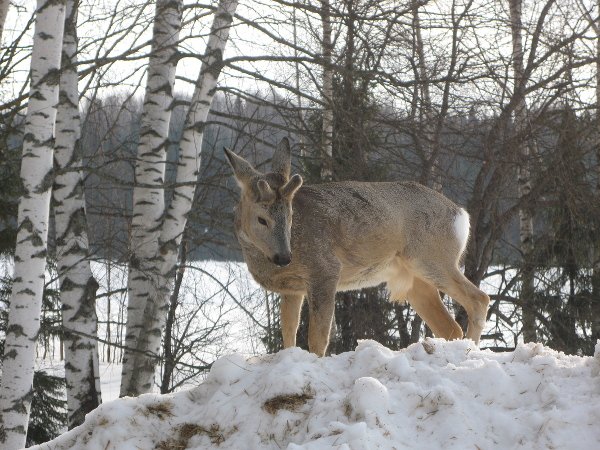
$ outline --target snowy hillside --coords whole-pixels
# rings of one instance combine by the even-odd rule
[[[600,343],[594,357],[567,356],[537,344],[519,346],[513,353],[496,353],[472,349],[467,341],[428,340],[395,353],[372,341],[361,341],[356,351],[321,359],[297,348],[247,360],[237,354],[223,358],[215,363],[206,382],[192,390],[166,396],[149,394],[136,399],[122,399],[105,404],[88,416],[85,424],[38,449],[136,450],[141,449],[282,449],[297,450],[338,449],[351,450],[374,449],[508,449],[517,448],[600,449]]]

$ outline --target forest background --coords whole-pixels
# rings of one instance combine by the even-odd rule
[[[600,4],[590,0],[501,1],[453,0],[435,1],[312,0],[196,3],[134,0],[110,2],[80,0],[76,2],[38,2],[37,12],[26,2],[2,2],[3,23],[0,74],[0,248],[6,265],[1,282],[2,330],[11,330],[8,314],[14,282],[11,274],[17,242],[19,200],[28,189],[19,172],[29,134],[27,113],[35,86],[34,27],[47,3],[63,5],[65,21],[59,103],[55,138],[59,141],[60,105],[70,103],[81,121],[71,165],[62,165],[56,151],[49,186],[60,192],[57,176],[73,174],[80,178],[87,246],[78,261],[88,261],[101,288],[85,291],[98,313],[97,333],[79,332],[98,350],[94,360],[125,363],[124,379],[144,366],[146,381],[122,386],[122,393],[137,394],[153,389],[168,393],[203,375],[216,357],[226,351],[231,322],[242,321],[249,337],[248,352],[275,352],[281,348],[277,297],[248,282],[241,287],[240,252],[233,234],[233,207],[239,195],[221,151],[226,145],[266,170],[276,144],[286,136],[293,142],[293,167],[310,183],[349,179],[370,181],[415,180],[438,190],[469,210],[472,234],[464,260],[466,276],[489,293],[492,301],[481,348],[512,350],[519,341],[540,342],[567,353],[591,355],[600,330]],[[372,338],[395,350],[432,334],[407,305],[388,302],[384,288],[337,294],[332,354],[355,349],[358,339]],[[65,242],[59,199],[55,196],[49,213],[47,253],[36,357],[68,358],[63,349],[75,338],[64,323],[64,277],[75,265],[61,262]],[[161,247],[176,255],[166,270],[143,266],[144,238],[153,234],[143,221],[163,225],[182,188],[190,203],[173,241]],[[139,290],[131,270],[146,274],[147,289],[156,288],[158,318],[149,329],[158,330],[158,340],[131,334],[137,325],[127,322],[127,294]],[[56,414],[55,429],[28,442],[42,442],[63,426],[61,379],[39,374],[35,400],[49,396],[33,414]],[[156,217],[143,209],[142,192],[158,188],[162,204]],[[186,145],[195,147],[196,172],[181,180]],[[143,181],[143,172],[163,164],[160,187]],[[191,112],[209,102],[206,117],[190,124]],[[160,147],[165,153],[150,162],[140,149]],[[167,96],[158,113],[150,108],[152,94]],[[84,409],[69,408],[69,426],[77,424]],[[298,344],[306,348],[306,314],[304,310]],[[227,44],[223,59],[214,58],[215,44]],[[75,78],[75,91],[65,90],[67,74]],[[446,299],[464,326],[465,313]],[[215,89],[207,93],[201,88],[212,75]],[[87,394],[98,388],[92,372]],[[203,262],[216,261],[210,270]]]

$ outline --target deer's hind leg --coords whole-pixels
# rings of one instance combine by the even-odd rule
[[[409,302],[418,315],[422,318],[431,329],[436,337],[440,337],[448,340],[459,339],[463,337],[462,329],[450,314],[444,305],[440,297],[438,290],[431,284],[415,276],[411,289],[407,293]]]
[[[281,297],[280,311],[281,310],[280,316],[284,348],[296,346],[296,339],[304,296],[302,295],[283,294]]]
[[[465,308],[468,316],[468,325],[466,337],[479,344],[480,338],[487,319],[488,306],[490,301],[489,296],[479,289],[462,274],[458,268],[454,268],[448,275],[442,279],[442,285],[438,287],[450,296]]]
[[[468,316],[468,326],[466,334],[466,338],[473,340],[478,345],[486,321],[489,302],[489,297],[466,278],[455,265],[441,261],[430,262],[426,263],[421,261],[419,271],[425,279],[441,291],[443,291],[465,308]]]

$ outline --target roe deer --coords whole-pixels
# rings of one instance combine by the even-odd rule
[[[408,301],[436,336],[450,340],[463,338],[462,329],[449,313],[441,301],[438,289],[450,295],[466,309],[468,316],[467,336],[478,344],[486,319],[489,297],[469,281],[460,271],[458,265],[469,236],[469,217],[466,211],[436,191],[414,182],[335,182],[302,187],[302,177],[297,174],[290,177],[291,159],[289,141],[284,137],[273,156],[271,173],[260,173],[248,161],[226,149],[226,155],[241,190],[241,197],[235,213],[235,230],[249,270],[257,282],[266,289],[281,294],[281,324],[285,348],[295,345],[302,303],[306,295],[309,307],[309,350],[322,357],[327,349],[334,310],[334,293],[387,283],[391,300]]]

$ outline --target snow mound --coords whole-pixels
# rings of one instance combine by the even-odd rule
[[[148,395],[109,402],[88,415],[83,425],[38,448],[43,449],[112,450],[165,449],[283,449],[294,450],[341,449],[348,450],[377,449],[457,449],[558,448],[600,449],[600,380],[596,374],[600,361],[597,357],[568,356],[536,344],[521,345],[513,353],[496,353],[474,349],[471,342],[429,339],[396,353],[372,341],[362,341],[355,351],[323,359],[294,347],[275,354],[246,359],[238,355],[227,356],[215,363],[206,381],[197,388],[171,395]]]

